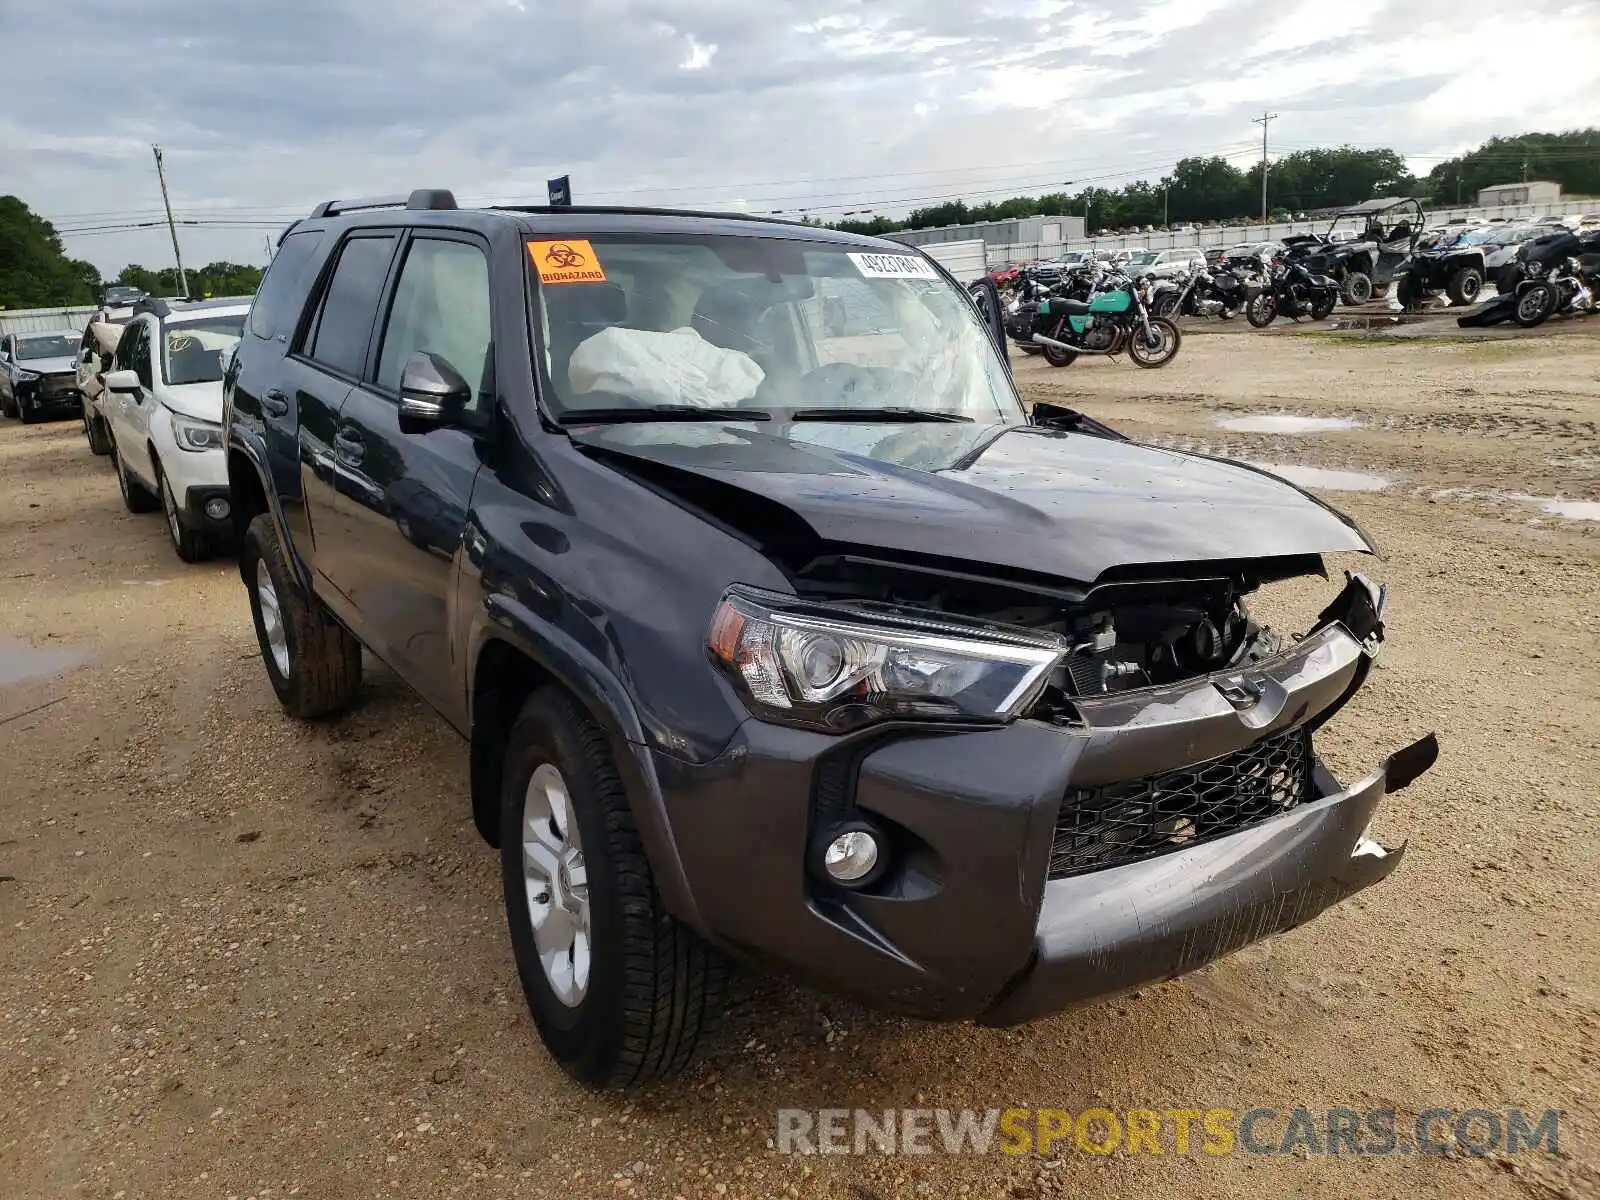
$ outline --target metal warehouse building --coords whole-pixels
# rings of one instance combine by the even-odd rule
[[[1082,216],[1036,216],[960,225],[946,226],[890,233],[884,236],[905,244],[922,246],[946,242],[982,239],[988,246],[1010,247],[1024,244],[1037,244],[1042,247],[1082,242],[1085,238],[1084,220]]]
[[[1502,184],[1480,189],[1477,195],[1480,207],[1498,207],[1514,205],[1536,205],[1557,203],[1562,195],[1559,183],[1548,181],[1526,181],[1526,182]]]

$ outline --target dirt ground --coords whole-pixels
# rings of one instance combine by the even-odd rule
[[[258,659],[244,593],[230,561],[186,568],[171,552],[158,517],[125,514],[106,460],[91,457],[76,424],[0,428],[0,1194],[8,1200],[288,1197],[956,1197],[1592,1197],[1600,1187],[1600,521],[1561,518],[1524,496],[1600,502],[1600,330],[1505,342],[1354,342],[1326,335],[1195,331],[1170,369],[1141,372],[1123,360],[1017,366],[1027,393],[1078,406],[1138,437],[1265,462],[1380,475],[1383,491],[1326,493],[1377,537],[1387,560],[1364,566],[1393,587],[1388,647],[1368,688],[1320,736],[1325,755],[1348,779],[1432,728],[1443,744],[1440,765],[1380,809],[1379,834],[1410,849],[1392,879],[1305,927],[1167,985],[1010,1031],[921,1025],[771,981],[749,982],[705,1061],[684,1078],[627,1095],[589,1095],[566,1081],[539,1047],[522,1003],[504,930],[496,862],[469,822],[464,745],[381,667],[369,672],[364,705],[342,721],[304,728],[280,716]],[[781,1157],[770,1148],[777,1108],[1010,1108],[1395,1108],[1406,1122],[1423,1108],[1560,1109],[1559,1151],[1521,1157],[1166,1155],[1014,1157]],[[1216,422],[1262,412],[1354,419],[1360,427],[1294,435],[1229,432]],[[1305,588],[1283,599],[1304,609],[1333,590]]]

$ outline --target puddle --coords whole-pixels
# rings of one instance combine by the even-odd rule
[[[1425,316],[1418,314],[1342,317],[1333,320],[1328,327],[1335,331],[1372,330],[1389,328],[1420,323],[1429,319]]]
[[[1354,418],[1336,417],[1313,417],[1283,413],[1268,414],[1253,414],[1237,417],[1218,418],[1215,422],[1219,427],[1234,432],[1272,434],[1293,434],[1355,429],[1361,427],[1361,422]]]
[[[50,678],[86,661],[88,654],[83,649],[67,646],[35,646],[21,639],[0,635],[0,687],[30,680]]]
[[[1392,484],[1392,479],[1370,473],[1285,464],[1251,462],[1250,465],[1273,473],[1303,488],[1353,492],[1372,492],[1384,490]]]
[[[1537,504],[1545,514],[1576,520],[1600,521],[1600,502],[1571,500],[1512,493],[1507,497],[1526,503]]]

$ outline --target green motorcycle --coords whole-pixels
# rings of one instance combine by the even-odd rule
[[[1041,347],[1047,362],[1054,367],[1066,367],[1082,354],[1114,355],[1126,352],[1135,365],[1144,368],[1164,367],[1177,355],[1181,342],[1180,330],[1172,320],[1151,315],[1138,284],[1130,280],[1120,282],[1110,289],[1092,293],[1088,300],[1056,295],[1039,301],[1034,318],[1031,342]]]

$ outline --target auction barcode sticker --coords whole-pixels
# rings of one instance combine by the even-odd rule
[[[938,279],[938,274],[932,263],[922,257],[910,255],[865,253],[851,253],[847,255],[865,278],[900,279]]]

